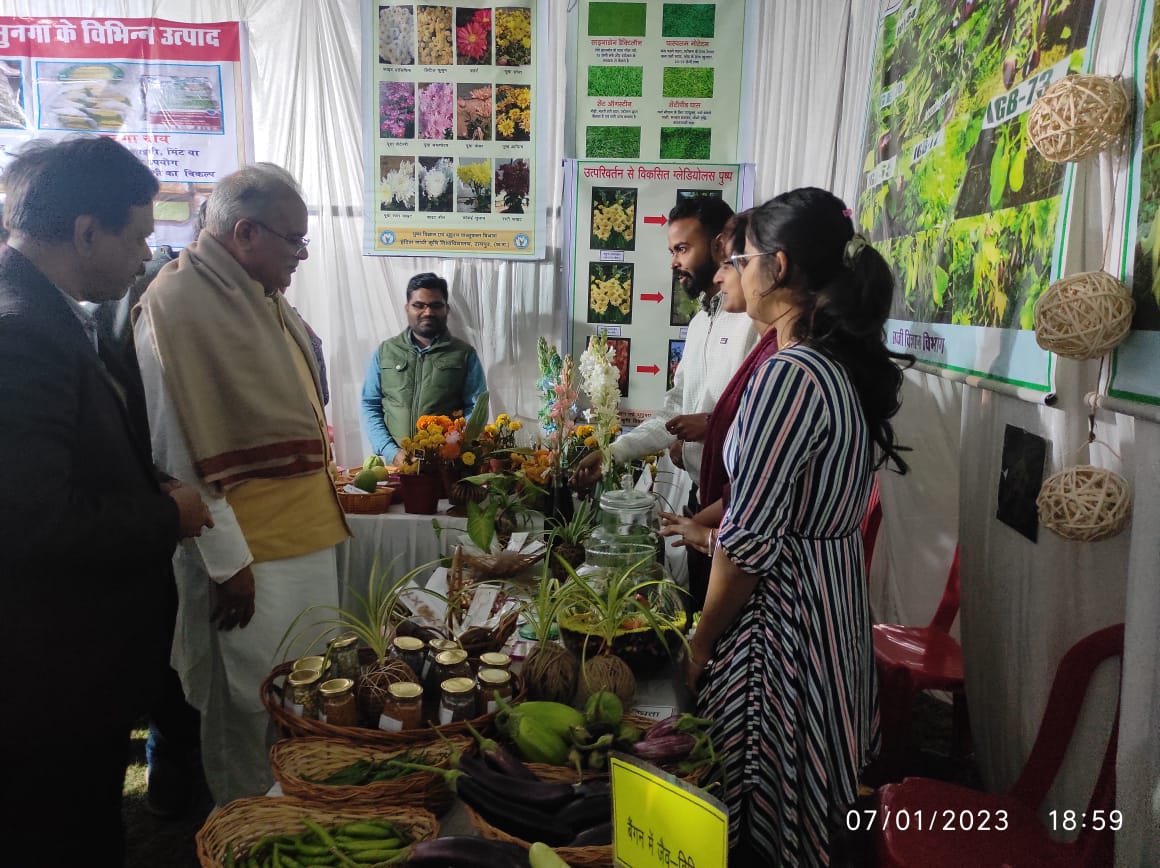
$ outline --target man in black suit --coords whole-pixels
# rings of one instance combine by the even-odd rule
[[[84,137],[57,143],[32,142],[4,171],[9,246],[0,252],[0,623],[9,674],[0,721],[0,838],[8,866],[120,865],[125,857],[120,802],[132,722],[146,709],[151,692],[167,664],[173,624],[167,603],[173,593],[171,560],[178,538],[196,535],[211,520],[197,492],[179,485],[162,486],[153,466],[145,417],[105,367],[91,314],[81,303],[118,299],[151,256],[146,241],[153,229],[152,200],[159,187],[151,172],[124,147],[105,137]]]

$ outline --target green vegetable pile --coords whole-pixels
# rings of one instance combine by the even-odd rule
[[[343,868],[371,865],[395,859],[403,854],[411,836],[387,820],[364,820],[326,829],[317,823],[304,817],[301,822],[307,827],[306,831],[296,836],[286,835],[273,835],[263,838],[246,851],[241,849],[236,854],[231,846],[227,850],[224,865],[228,868],[299,868],[303,866],[339,866]]]
[[[427,758],[421,754],[407,752],[386,760],[375,761],[363,759],[337,771],[322,779],[312,780],[312,782],[333,786],[361,786],[375,782],[393,780],[410,774],[413,772],[397,763],[404,762],[422,762]]]

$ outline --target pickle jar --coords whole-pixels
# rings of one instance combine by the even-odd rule
[[[423,691],[420,684],[412,682],[395,682],[388,687],[388,692],[379,721],[379,729],[389,732],[419,728],[423,725],[422,702]]]
[[[478,706],[480,714],[489,714],[498,711],[497,697],[509,703],[513,693],[511,673],[503,669],[489,668],[481,668],[477,675],[477,680],[479,697]]]
[[[295,669],[287,676],[283,707],[300,718],[317,719],[319,708],[318,688],[321,676],[317,669]]]
[[[333,668],[333,677],[357,681],[360,671],[358,648],[358,634],[351,632],[340,635],[329,642],[329,655]]]
[[[312,655],[301,657],[296,659],[292,665],[292,671],[304,669],[313,669],[320,673],[321,681],[329,680],[333,671],[333,666],[332,662],[328,661],[321,655]]]
[[[396,636],[392,642],[392,656],[406,663],[416,678],[421,677],[426,655],[425,643],[421,638],[410,636]]]
[[[511,658],[507,654],[499,652],[485,652],[479,656],[479,663],[480,669],[489,668],[510,671],[511,663]]]
[[[460,648],[454,640],[439,638],[435,638],[428,641],[423,666],[423,671],[418,674],[426,692],[437,695],[440,688],[440,681],[434,678],[435,660],[438,654],[446,650],[454,650]]]
[[[356,726],[358,722],[358,711],[353,691],[354,681],[348,678],[335,678],[325,682],[318,688],[321,704],[319,718],[322,722],[337,726]]]
[[[441,685],[443,681],[455,677],[474,677],[474,672],[468,660],[467,651],[457,648],[452,650],[442,651],[435,657],[434,676]]]
[[[475,715],[477,702],[476,698],[475,683],[470,677],[455,677],[444,680],[441,684],[441,698],[439,710],[439,724],[448,724],[472,719]]]

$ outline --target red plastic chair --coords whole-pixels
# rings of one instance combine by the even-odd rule
[[[1113,865],[1114,834],[1106,820],[1115,803],[1115,769],[1119,716],[1118,703],[1103,761],[1085,814],[1088,819],[1075,842],[1063,843],[1052,840],[1036,812],[1051,786],[1067,751],[1090,679],[1101,662],[1123,654],[1123,623],[1097,631],[1074,644],[1059,664],[1036,740],[1020,777],[1007,794],[989,794],[926,778],[909,778],[900,783],[886,785],[879,790],[878,839],[879,868],[996,868],[1000,866],[1048,868],[1093,868]],[[966,831],[961,826],[989,815],[989,829]],[[900,830],[898,820],[904,815],[909,821],[907,830]],[[1101,830],[1091,820],[1099,815],[1106,822]],[[922,829],[914,822],[922,811]],[[1006,819],[1006,829],[1001,831],[999,817]],[[884,822],[888,810],[892,820]]]
[[[882,518],[882,510],[878,483],[876,477],[873,483],[866,513],[861,523],[861,531],[864,547],[866,572],[868,578]]]
[[[882,750],[879,772],[883,780],[896,780],[901,776],[910,726],[912,704],[918,693],[928,690],[943,690],[953,693],[954,747],[956,753],[966,740],[967,722],[961,645],[949,633],[959,609],[959,551],[956,547],[942,598],[931,622],[925,627],[888,624],[873,624],[873,646],[878,669]]]

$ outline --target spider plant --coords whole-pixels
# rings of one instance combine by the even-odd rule
[[[562,581],[566,580],[568,575],[565,563],[575,569],[585,562],[584,544],[599,523],[599,512],[591,501],[581,500],[568,521],[549,519],[547,540],[550,546],[551,571],[554,576]]]
[[[521,614],[530,627],[537,641],[535,647],[528,653],[522,669],[530,698],[569,703],[575,694],[578,675],[578,662],[573,654],[562,645],[552,640],[552,632],[564,601],[560,582],[551,576],[545,564],[534,596],[522,605]]]

